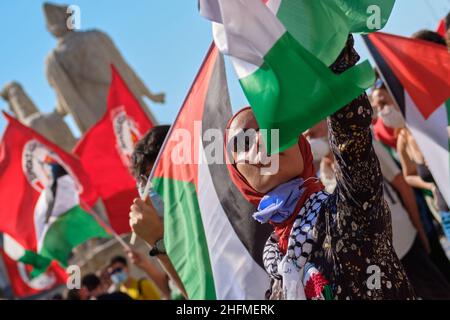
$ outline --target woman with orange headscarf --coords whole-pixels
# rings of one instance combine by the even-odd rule
[[[231,178],[246,199],[258,208],[252,217],[262,223],[270,223],[274,229],[265,246],[263,257],[265,267],[273,281],[267,296],[272,299],[408,299],[416,297],[392,245],[392,231],[389,210],[383,199],[382,177],[378,161],[373,149],[370,127],[372,109],[365,94],[353,101],[328,119],[330,145],[336,162],[337,187],[333,194],[327,194],[316,177],[310,146],[304,136],[300,137],[297,145],[263,162],[255,151],[260,139],[258,124],[250,108],[243,109],[230,120],[226,136],[226,149],[229,162],[228,167]],[[353,47],[353,39],[351,35],[346,47],[337,60],[331,67],[334,72],[341,73],[355,64],[359,58]],[[260,173],[269,170],[274,161],[278,161],[278,170],[268,175]]]

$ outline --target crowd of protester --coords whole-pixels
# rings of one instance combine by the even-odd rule
[[[427,299],[450,299],[450,261],[442,245],[450,240],[450,214],[449,209],[431,174],[424,157],[417,143],[408,129],[401,112],[395,103],[386,86],[379,75],[376,83],[370,91],[369,98],[373,108],[372,129],[374,139],[373,146],[378,159],[383,177],[383,188],[384,198],[390,209],[393,235],[393,244],[395,251],[418,298]],[[325,121],[305,132],[311,145],[318,174],[327,191],[331,193],[336,189],[335,165],[334,156],[328,143],[328,128]],[[447,45],[445,39],[437,33],[429,30],[421,30],[411,37],[432,42],[443,46]]]
[[[406,126],[404,119],[380,76],[369,93],[356,99],[329,118],[307,131],[299,140],[299,144],[279,155],[280,171],[274,175],[261,177],[259,164],[237,162],[228,166],[231,178],[246,199],[258,208],[256,215],[270,215],[269,221],[274,227],[274,232],[267,242],[264,251],[265,268],[273,281],[266,296],[271,299],[300,298],[305,296],[297,289],[297,293],[289,296],[282,264],[291,261],[291,270],[306,268],[317,270],[334,289],[323,291],[322,298],[439,299],[450,299],[450,261],[441,243],[450,240],[450,212],[428,168],[420,149]],[[136,199],[130,214],[131,227],[152,246],[163,233],[162,225],[158,230],[156,221],[160,221],[151,203]],[[296,208],[303,213],[281,218],[261,207],[263,197],[266,203],[275,193],[277,201],[286,197],[298,197]],[[367,292],[364,271],[369,264],[381,265],[385,289]],[[238,130],[259,129],[251,109],[245,108],[236,114],[230,122],[229,129]],[[336,73],[342,72],[356,63],[358,56],[353,47],[351,36],[346,48],[331,68]],[[295,233],[295,225],[302,225],[311,220],[316,222],[306,234],[307,241],[314,244],[308,252]],[[446,40],[435,32],[424,30],[414,33],[413,37],[446,46]],[[153,159],[140,164],[136,175],[146,176],[154,163]],[[157,140],[147,139],[147,149],[152,150],[162,142],[162,136]],[[168,259],[165,263],[172,278],[178,279]],[[239,159],[239,150],[231,149],[230,159]],[[359,228],[363,239],[354,238]],[[298,183],[300,192],[292,191]],[[303,217],[313,217],[309,221]]]
[[[367,95],[360,96],[328,119],[305,132],[298,144],[280,155],[280,170],[276,175],[260,177],[258,165],[238,162],[229,166],[230,177],[246,199],[258,208],[256,215],[267,215],[259,203],[263,197],[274,193],[282,199],[288,184],[299,183],[301,192],[288,194],[299,198],[296,207],[315,219],[305,237],[314,245],[309,251],[295,240],[295,227],[303,218],[296,213],[276,221],[273,214],[268,220],[274,225],[274,232],[267,241],[264,251],[264,263],[272,282],[267,296],[274,299],[283,297],[285,276],[279,267],[288,257],[294,264],[320,271],[334,287],[332,298],[433,299],[450,299],[450,261],[441,243],[450,240],[450,212],[429,170],[420,149],[406,126],[404,118],[379,75],[376,83]],[[161,244],[164,233],[163,219],[164,203],[153,190],[146,201],[136,198],[130,208],[130,224],[134,232],[149,245],[162,268],[155,267],[148,254],[130,250],[123,256],[114,257],[105,269],[83,276],[81,288],[68,291],[64,298],[71,300],[124,300],[128,299],[149,300],[188,298],[183,285]],[[138,190],[142,193],[170,126],[156,126],[137,144],[133,154],[131,171],[136,179]],[[359,271],[374,263],[380,266],[388,289],[370,292],[358,287]],[[353,47],[353,39],[350,35],[346,48],[331,68],[336,74],[345,71],[357,62],[358,56]],[[237,113],[230,122],[230,129],[259,129],[250,108],[246,108]],[[446,40],[435,32],[424,30],[414,33],[413,37],[446,46]],[[130,262],[146,274],[146,278],[134,279],[129,271]],[[239,159],[239,150],[226,150],[231,158]],[[362,234],[361,239],[355,239],[355,229]],[[348,282],[354,282],[353,292],[349,290]],[[349,250],[340,252],[339,243]],[[313,210],[320,207],[327,208],[318,212]]]

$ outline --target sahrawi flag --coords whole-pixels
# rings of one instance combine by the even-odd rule
[[[35,253],[27,251],[27,250],[8,235],[4,234],[3,237],[3,247],[0,251],[3,259],[7,274],[14,296],[18,298],[25,298],[45,292],[54,288],[59,285],[65,284],[67,279],[67,275],[64,269],[55,261],[51,261],[45,258],[40,258],[43,260],[48,260],[43,263],[47,264],[46,271],[37,275],[33,275],[34,269],[28,263],[31,255],[35,255]],[[35,258],[30,259],[35,260]]]
[[[102,119],[85,134],[74,150],[74,154],[78,155],[82,164],[104,203],[111,226],[119,234],[130,232],[128,216],[133,199],[138,197],[135,181],[129,172],[130,159],[136,143],[152,128],[153,124],[142,109],[138,101],[134,96],[114,66],[112,66],[112,80],[109,92],[106,112]]]
[[[190,299],[263,299],[269,284],[268,276],[262,266],[262,257],[263,247],[270,232],[269,227],[258,224],[252,217],[255,208],[248,204],[231,182],[224,160],[223,147],[223,135],[226,125],[232,114],[229,99],[223,58],[215,47],[211,48],[190,90],[161,152],[160,158],[156,165],[153,181],[156,190],[163,198],[165,206],[164,222],[165,228],[164,238],[169,257],[183,282]]]
[[[97,200],[97,196],[81,166],[78,160],[23,124],[5,113],[4,114],[9,122],[0,145],[0,201],[2,205],[0,209],[0,231],[8,234],[24,247],[27,251],[39,253],[36,257],[42,256],[51,260],[56,260],[65,268],[73,248],[92,238],[109,236],[92,215],[83,209],[91,206]],[[39,266],[41,261],[34,261]],[[34,265],[33,261],[28,263]]]
[[[202,15],[213,22],[213,33],[215,42],[221,52],[230,56],[244,92],[254,112],[261,129],[279,129],[279,143],[272,144],[271,134],[262,136],[270,153],[284,150],[297,143],[299,135],[364,92],[374,82],[374,74],[368,61],[354,67],[339,75],[334,74],[328,67],[337,57],[343,48],[349,32],[362,29],[362,17],[358,14],[363,9],[349,1],[271,1],[268,8],[261,0],[200,0],[200,11]],[[317,27],[332,32],[324,38],[318,37]],[[388,16],[392,7],[381,13]],[[331,34],[336,41],[327,43]],[[394,3],[391,1],[373,1],[377,3]],[[340,16],[341,20],[335,21],[334,16]],[[294,37],[306,33],[306,37]],[[278,14],[278,18],[271,10]]]
[[[364,38],[366,43],[389,89],[403,113],[408,127],[418,143],[433,176],[448,205],[450,205],[450,159],[449,155],[450,91],[450,55],[446,47],[425,41],[381,33],[376,33]]]

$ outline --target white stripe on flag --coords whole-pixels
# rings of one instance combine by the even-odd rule
[[[212,1],[205,0],[201,0],[203,7],[201,5],[201,14],[208,19],[212,21],[213,39],[220,52],[224,54],[230,55],[231,60],[236,73],[239,79],[242,79],[254,73],[263,63],[263,59],[261,58],[261,54],[255,53],[257,52],[252,53],[252,58],[243,59],[237,58],[241,56],[235,52],[249,50],[248,46],[249,46],[248,40],[244,39],[239,39],[239,41],[235,41],[231,40],[233,48],[230,49],[229,39],[227,37],[230,33],[230,29],[225,29],[221,15],[220,6],[217,0]],[[281,0],[270,0],[266,5],[275,16],[281,4]],[[270,16],[266,19],[270,20],[274,19],[276,25],[279,30],[280,34],[275,36],[277,39],[286,31],[284,27],[278,25],[278,19]],[[273,45],[272,43],[262,56],[264,56]],[[265,37],[255,36],[258,40]],[[267,9],[262,11],[267,14]],[[238,48],[241,44],[244,48]]]
[[[275,15],[277,14],[279,9],[281,5],[281,1],[283,0],[269,0],[266,5]]]
[[[213,22],[222,21],[221,25],[213,24],[213,31],[215,43],[222,53],[228,55],[238,58],[250,63],[258,66],[262,65],[263,58],[285,32],[287,31],[282,24],[274,14],[259,0],[209,0],[205,6],[206,0],[200,2],[201,8],[201,12],[206,18],[213,17]],[[220,10],[220,19],[218,16],[219,12],[216,10]]]
[[[256,263],[235,232],[227,216],[222,207],[214,186],[206,159],[203,146],[200,144],[200,158],[202,160],[198,167],[198,199],[209,252],[211,266],[213,273],[214,280],[217,299],[222,300],[228,300],[235,299],[239,300],[248,299],[252,299],[261,300],[265,298],[265,293],[269,286],[269,278],[266,272]]]
[[[418,144],[423,154],[429,168],[440,190],[448,205],[450,206],[450,164],[448,144],[449,140],[447,128],[448,126],[448,120],[446,106],[444,105],[438,108],[426,121],[407,92],[405,91],[405,110],[408,127]]]
[[[214,0],[213,1],[207,0],[201,0],[199,1],[200,7],[200,14],[207,19],[214,22],[221,23],[222,23],[221,11],[219,2]]]

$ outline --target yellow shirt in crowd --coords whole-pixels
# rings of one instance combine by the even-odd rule
[[[161,298],[160,294],[157,288],[154,283],[146,279],[137,280],[131,277],[130,284],[127,288],[123,283],[120,287],[120,291],[129,295],[132,299],[139,300],[160,300]]]

